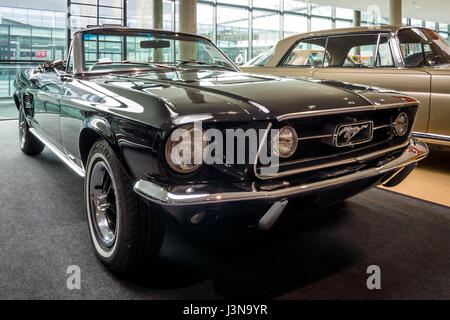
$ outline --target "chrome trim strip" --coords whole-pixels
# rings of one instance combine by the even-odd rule
[[[338,108],[322,110],[306,111],[286,114],[278,116],[276,120],[281,121],[292,119],[309,117],[313,117],[323,115],[330,115],[337,114],[354,112],[371,111],[386,109],[401,107],[414,106],[420,105],[418,102],[414,102],[403,102],[405,103],[400,103],[380,105],[375,105],[354,107],[350,107]]]
[[[441,140],[450,142],[450,136],[444,135],[427,133],[419,132],[413,132],[412,134],[414,137],[430,139],[437,140]]]
[[[294,169],[286,171],[288,174],[284,172],[278,173],[276,175],[268,176],[257,176],[261,179],[271,179],[288,175],[302,173],[309,171],[323,169],[331,167],[336,166],[358,162],[361,162],[369,159],[378,157],[390,152],[406,147],[409,143],[409,140],[403,144],[374,152],[362,156],[349,158],[331,162],[319,165],[310,166],[302,168]],[[287,162],[280,163],[279,167],[298,164],[302,163],[328,159],[333,156],[323,156],[325,157],[310,158],[302,160],[295,160]]]
[[[399,169],[392,175],[386,179],[387,180],[382,181],[381,185],[383,185],[383,186],[393,179],[396,176],[405,168],[401,168]]]
[[[258,161],[261,151],[263,145],[266,141],[267,140],[268,134],[272,126],[272,123],[269,123],[265,132],[262,138],[255,158],[253,167],[254,173],[256,177],[260,177],[260,176],[257,171],[258,171],[257,168]]]
[[[196,205],[237,201],[262,200],[277,201],[288,197],[292,197],[302,193],[314,191],[362,179],[378,176],[395,171],[412,163],[417,162],[426,157],[429,151],[427,145],[419,140],[412,138],[409,147],[399,157],[379,167],[375,167],[362,170],[346,175],[314,182],[268,191],[254,190],[256,191],[239,191],[235,192],[190,194],[184,193],[173,193],[166,188],[149,181],[143,180],[138,180],[134,186],[135,193],[151,201],[162,205],[171,206],[177,206]]]
[[[310,166],[307,167],[294,169],[276,173],[277,174],[269,175],[260,175],[260,178],[264,180],[268,179],[279,178],[295,174],[311,171],[323,169],[331,167],[336,166],[357,162],[354,157],[350,159],[345,159],[328,163]]]
[[[325,135],[308,136],[304,137],[300,137],[299,136],[298,141],[307,140],[316,139],[325,138],[329,138],[333,137],[333,134],[323,134]],[[387,124],[385,125],[381,125],[373,128],[373,130],[377,130],[380,129],[390,127],[393,125],[391,124]]]
[[[63,153],[44,137],[36,130],[34,128],[30,128],[29,131],[37,138],[47,147],[61,160],[71,169],[81,177],[83,178],[85,177],[85,173],[84,169],[79,167],[78,165],[73,162]]]
[[[409,141],[408,141],[403,144],[396,146],[395,146],[378,151],[377,151],[360,156],[354,158],[359,162],[364,161],[365,161],[381,156],[384,154],[389,153],[396,150],[400,149],[407,146],[409,143]]]
[[[328,138],[333,137],[333,134],[327,134],[323,135],[311,136],[306,137],[302,137],[298,138],[298,141],[306,140],[317,139],[324,138]]]
[[[381,125],[373,128],[373,130],[376,130],[384,128],[390,127],[393,125],[391,124],[387,124],[385,125]]]

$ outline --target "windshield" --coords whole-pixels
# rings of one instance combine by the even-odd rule
[[[272,48],[266,51],[261,53],[244,64],[244,67],[259,66],[266,66],[269,61],[271,60],[274,55],[275,51],[275,47],[272,47]]]
[[[429,66],[445,64],[450,63],[450,49],[447,42],[435,32],[427,29],[414,28],[412,29],[406,29],[398,31],[398,36],[402,53],[404,58],[405,63],[408,67]]]
[[[85,33],[83,37],[84,45],[84,70],[95,72],[142,68],[174,68],[178,67],[189,68],[219,68],[237,71],[233,64],[212,44],[202,39],[191,36],[159,34],[155,34],[140,32],[132,32],[128,31],[124,32],[106,32],[103,30],[97,32]]]

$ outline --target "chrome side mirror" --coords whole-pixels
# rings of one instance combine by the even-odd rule
[[[56,61],[52,61],[51,66],[52,69],[63,70],[64,70],[64,61],[62,60],[54,60]]]

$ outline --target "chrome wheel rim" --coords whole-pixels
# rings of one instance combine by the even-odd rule
[[[91,215],[90,219],[97,239],[107,248],[112,248],[116,240],[117,232],[117,213],[116,188],[109,169],[103,161],[99,161],[94,166],[90,176],[89,191],[89,195],[91,210],[90,209]]]

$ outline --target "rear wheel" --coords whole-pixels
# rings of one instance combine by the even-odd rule
[[[149,265],[157,256],[161,248],[164,231],[164,224],[158,213],[154,211],[143,203],[133,190],[131,182],[113,151],[105,141],[101,141],[94,144],[88,157],[85,181],[85,196],[90,234],[94,248],[98,257],[109,270],[119,274],[127,274]]]
[[[19,122],[19,142],[21,151],[28,155],[36,155],[42,152],[45,146],[44,144],[29,131],[29,126],[25,118],[23,111],[20,111]]]

